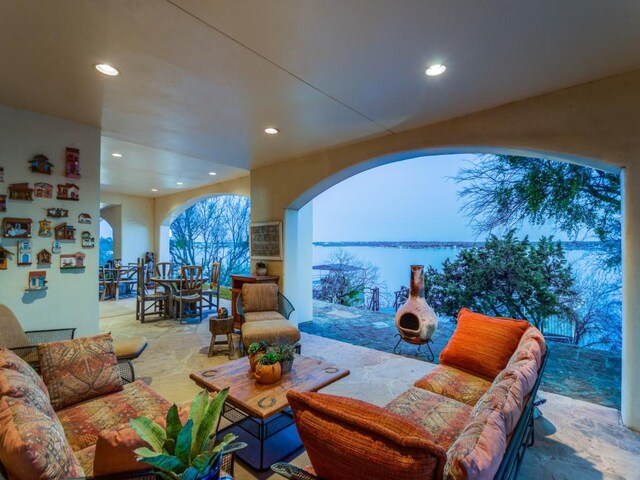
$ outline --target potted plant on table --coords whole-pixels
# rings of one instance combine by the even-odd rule
[[[274,346],[273,350],[277,356],[279,361],[281,365],[282,374],[290,373],[291,372],[295,354],[295,345],[291,344],[280,344]]]
[[[165,429],[147,417],[132,418],[129,423],[143,441],[148,443],[151,448],[144,447],[133,450],[138,456],[138,461],[144,462],[152,466],[162,480],[219,480],[223,455],[245,447],[245,442],[232,443],[237,437],[233,434],[228,434],[218,443],[215,438],[219,421],[228,393],[228,388],[217,393],[209,402],[209,394],[205,389],[197,395],[192,402],[188,420],[183,426],[176,404],[168,410]]]
[[[268,346],[267,341],[262,341],[260,342],[255,342],[251,343],[247,351],[251,370],[253,372],[255,372],[257,364],[261,356],[262,356],[267,352]]]
[[[255,376],[256,374],[256,381],[261,384],[271,384],[276,382],[281,379],[282,372],[278,357],[275,352],[269,351],[260,358],[256,367]]]
[[[267,274],[267,270],[266,265],[265,263],[260,261],[256,263],[256,274],[260,276],[268,275]]]

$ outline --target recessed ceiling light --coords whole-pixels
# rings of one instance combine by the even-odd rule
[[[151,190],[152,192],[156,192],[159,190],[155,188],[152,188]]]
[[[214,176],[218,174],[215,172],[209,172],[209,175]]]
[[[119,153],[112,153],[112,156],[117,158],[121,158],[123,155]]]
[[[183,185],[183,182],[176,182],[176,184],[180,186]]]
[[[445,72],[446,68],[446,66],[442,64],[435,64],[428,67],[425,72],[427,76],[436,76],[440,75]]]
[[[119,75],[119,71],[117,69],[110,65],[106,64],[96,64],[95,67],[100,73],[110,76],[115,76]]]
[[[279,129],[272,127],[268,127],[264,129],[265,133],[272,135],[279,133]]]

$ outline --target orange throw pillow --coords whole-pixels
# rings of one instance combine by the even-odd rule
[[[297,429],[315,471],[319,477],[335,480],[352,480],[358,478],[373,480],[412,480],[422,478],[442,478],[446,455],[444,449],[428,439],[428,432],[418,425],[398,415],[371,404],[353,399],[324,394],[289,391],[287,397],[293,412]]]
[[[453,335],[439,356],[440,363],[456,367],[489,379],[493,380],[506,366],[517,347],[522,336],[530,325],[528,321],[497,317],[489,317],[464,308],[459,312],[457,326]]]

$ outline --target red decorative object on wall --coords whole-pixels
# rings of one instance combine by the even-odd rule
[[[79,149],[67,147],[65,153],[66,164],[65,165],[65,176],[68,178],[75,178],[77,179],[81,178],[80,169],[79,153]]]

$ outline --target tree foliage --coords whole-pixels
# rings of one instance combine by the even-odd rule
[[[543,225],[552,221],[563,231],[576,239],[579,235],[594,236],[606,244],[606,259],[609,266],[620,266],[621,212],[621,184],[619,175],[590,168],[553,160],[504,155],[488,155],[479,157],[473,166],[461,170],[454,179],[463,186],[458,196],[466,203],[461,211],[468,217],[478,233],[489,233],[499,228],[510,229],[520,227],[525,220],[534,225]]]
[[[230,274],[244,274],[249,272],[249,243],[250,203],[248,198],[228,195],[208,198],[193,205],[175,219],[170,228],[172,236],[170,243],[170,252],[174,263],[181,265],[204,265],[204,276],[209,278],[211,274],[211,263],[216,260],[221,260],[221,272],[220,281],[222,285],[230,285]]]
[[[548,318],[566,315],[568,306],[575,297],[574,282],[571,269],[566,260],[560,243],[544,237],[536,244],[532,244],[526,237],[522,240],[516,239],[513,229],[500,238],[492,234],[482,247],[467,248],[460,251],[454,261],[446,259],[441,272],[430,266],[425,275],[425,290],[428,303],[439,313],[455,318],[461,306],[490,315],[522,319],[526,319],[543,331]]]

